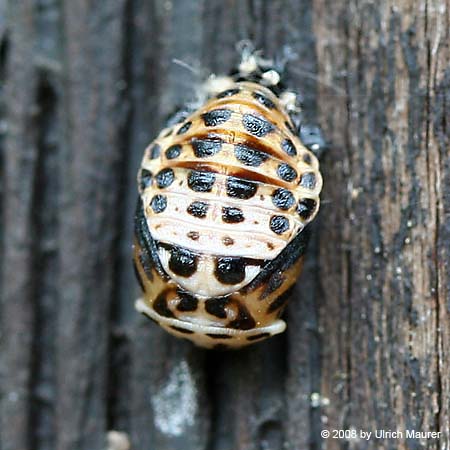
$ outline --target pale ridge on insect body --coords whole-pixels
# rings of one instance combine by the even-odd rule
[[[137,301],[136,308],[176,336],[189,339],[198,345],[210,348],[236,348],[256,342],[284,331],[285,323],[280,316],[300,272],[308,236],[306,226],[317,214],[322,181],[316,154],[322,150],[324,141],[317,129],[303,125],[296,94],[283,88],[283,71],[272,61],[263,59],[255,52],[243,51],[239,69],[229,77],[211,77],[206,85],[207,99],[201,106],[176,113],[179,123],[165,127],[145,151],[138,176],[139,198],[136,216],[134,255],[135,270],[143,292],[143,298]]]

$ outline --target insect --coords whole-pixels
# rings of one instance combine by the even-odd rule
[[[134,267],[144,295],[136,303],[136,308],[173,335],[191,340],[197,345],[209,348],[237,348],[259,341],[284,331],[287,325],[280,317],[301,270],[308,234],[307,225],[317,214],[322,181],[316,154],[325,144],[316,128],[302,124],[297,95],[282,88],[281,73],[273,63],[258,57],[253,52],[243,55],[238,71],[228,77],[215,78],[208,88],[204,105],[176,113],[176,124],[170,122],[146,149],[138,175],[139,197],[135,220]]]

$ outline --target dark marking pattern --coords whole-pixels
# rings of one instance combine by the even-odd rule
[[[294,127],[291,123],[286,121],[285,124],[288,129],[292,134],[297,135],[297,131],[296,127]]]
[[[253,341],[269,337],[271,334],[267,332],[263,332],[265,333],[261,333],[257,334],[247,337],[248,342],[249,341]]]
[[[261,151],[242,144],[237,144],[234,151],[237,159],[244,164],[248,166],[257,167],[267,160],[269,156],[267,153]]]
[[[173,246],[170,252],[169,267],[171,271],[178,275],[182,277],[188,277],[192,275],[196,272],[197,268],[198,260],[198,256],[194,253],[187,249],[179,247]]]
[[[199,158],[204,158],[213,156],[218,153],[221,149],[223,141],[219,137],[214,139],[193,139],[191,142],[194,152],[195,156]]]
[[[181,126],[177,132],[177,135],[180,135],[185,133],[191,128],[192,124],[192,122],[190,121],[188,122],[186,122],[182,127]]]
[[[287,163],[283,163],[278,166],[277,173],[282,180],[289,182],[293,181],[297,177],[297,173],[295,169]]]
[[[257,188],[256,183],[235,177],[229,176],[226,181],[226,187],[227,195],[230,197],[242,199],[248,199],[254,196],[256,192]]]
[[[243,212],[240,208],[232,207],[223,207],[222,210],[222,220],[226,223],[237,223],[241,222],[245,220],[243,213]]]
[[[161,148],[160,145],[156,144],[155,144],[151,147],[150,154],[150,159],[155,159],[159,157],[161,152]]]
[[[228,285],[232,285],[237,284],[241,282],[245,279],[245,262],[243,258],[237,257],[219,257],[216,261],[215,275],[218,280],[222,283]]]
[[[272,201],[275,206],[283,210],[287,210],[291,208],[294,204],[295,202],[295,198],[293,194],[288,190],[283,188],[279,188],[274,191],[272,195]]]
[[[244,127],[247,131],[253,135],[258,137],[262,137],[275,130],[274,125],[269,122],[265,119],[261,117],[256,116],[252,114],[244,114],[242,121]]]
[[[275,271],[271,277],[270,277],[268,282],[264,290],[261,295],[260,294],[259,300],[263,300],[265,299],[274,292],[281,287],[284,282],[286,278],[281,271]]]
[[[223,334],[219,334],[207,333],[206,335],[212,338],[213,339],[231,339],[232,337],[231,335]]]
[[[273,109],[276,107],[275,106],[274,102],[264,95],[260,93],[256,92],[255,91],[252,95],[258,102],[269,109]]]
[[[275,300],[270,304],[267,310],[267,313],[272,313],[283,306],[286,302],[291,296],[294,288],[294,286],[292,286],[283,293]]]
[[[302,257],[305,253],[310,234],[307,226],[302,231],[296,234],[294,238],[290,241],[280,254],[273,260],[265,262],[261,267],[260,273],[247,285],[240,289],[239,292],[241,295],[245,296],[262,286],[270,282],[272,275],[277,271],[284,273]]]
[[[294,156],[297,155],[297,151],[293,143],[290,139],[284,139],[282,143],[282,148],[285,152],[287,154],[290,156]]]
[[[234,244],[234,240],[230,237],[229,236],[225,236],[222,240],[223,244],[226,246],[230,246]]]
[[[222,319],[226,319],[227,315],[225,308],[229,303],[229,298],[225,297],[220,297],[216,298],[211,298],[205,301],[205,309],[209,314]]]
[[[219,99],[232,96],[240,92],[240,89],[238,88],[233,88],[226,90],[218,94],[218,95],[215,97]]]
[[[312,161],[310,154],[306,153],[303,156],[303,160],[306,164],[311,165]]]
[[[139,262],[142,267],[147,278],[151,281],[153,281],[153,275],[152,270],[153,266],[151,258],[147,258],[145,253],[142,248],[139,248],[138,256]]]
[[[152,268],[155,268],[157,272],[164,280],[168,280],[169,276],[164,270],[159,259],[158,253],[158,249],[152,237],[148,227],[146,215],[144,212],[144,206],[141,198],[139,197],[138,199],[135,216],[135,227],[134,231],[138,247],[139,247],[138,254],[139,261],[145,273],[151,281],[153,278]]]
[[[178,332],[186,334],[192,334],[195,333],[191,330],[179,327],[174,325],[170,325],[170,328]]]
[[[272,216],[270,220],[270,228],[273,232],[277,234],[281,234],[288,230],[289,228],[289,221],[286,217],[278,215],[274,216]]]
[[[306,220],[311,216],[314,211],[316,207],[316,201],[312,199],[307,198],[303,198],[305,199],[300,200],[297,207],[297,212],[302,219]]]
[[[222,124],[229,120],[231,116],[231,111],[227,109],[216,109],[203,114],[202,113],[202,118],[206,127],[214,127]]]
[[[141,277],[138,269],[136,265],[135,261],[133,261],[133,268],[135,276],[140,286],[142,292],[145,292],[145,287],[143,281]]]
[[[180,155],[181,151],[181,145],[180,145],[176,144],[178,145],[173,145],[166,149],[165,154],[166,158],[170,160],[173,159],[177,158]]]
[[[148,187],[151,186],[152,182],[152,174],[149,170],[145,169],[142,169],[140,175],[140,188],[142,191]]]
[[[299,185],[308,189],[314,189],[316,185],[316,178],[314,173],[312,172],[309,172],[302,174],[301,179]]]
[[[229,322],[227,326],[235,329],[246,330],[254,328],[257,325],[254,319],[251,315],[247,308],[243,304],[238,304],[238,315],[236,319]]]
[[[198,192],[210,192],[214,184],[216,178],[214,173],[194,170],[189,172],[188,179],[188,185],[193,191]]]
[[[200,235],[199,234],[197,231],[191,231],[187,233],[187,237],[193,240],[198,240]]]
[[[179,289],[177,291],[178,298],[181,299],[177,305],[177,310],[181,312],[192,312],[197,310],[198,306],[198,299],[194,296],[186,292],[184,292]]]
[[[152,199],[150,205],[153,211],[157,214],[158,214],[162,212],[166,209],[167,205],[167,200],[165,196],[161,195],[155,195]]]
[[[167,300],[166,299],[166,292],[164,291],[156,298],[152,305],[154,310],[160,315],[164,317],[166,317],[173,318],[174,316],[173,312],[168,308]]]
[[[206,217],[209,205],[205,202],[199,201],[195,201],[189,205],[187,209],[187,212],[191,215],[197,218],[202,218]]]
[[[171,168],[167,168],[162,170],[157,174],[155,178],[157,183],[158,188],[162,189],[165,188],[169,187],[173,182],[175,178],[174,172]]]

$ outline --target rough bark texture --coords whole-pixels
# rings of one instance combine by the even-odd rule
[[[175,450],[434,449],[450,449],[450,49],[450,0],[348,0],[197,0],[10,0],[0,0],[0,450],[117,450],[106,439],[110,429],[127,433],[133,450]],[[320,214],[303,274],[287,312],[288,333],[239,352],[206,352],[171,337],[135,313],[132,305],[139,292],[131,270],[132,219],[136,196],[135,175],[143,150],[174,107],[190,98],[207,72],[226,72],[237,62],[235,43],[249,38],[270,57],[288,45],[299,57],[290,65],[290,85],[303,94],[307,116],[321,124],[332,145],[321,166],[325,182]],[[321,439],[322,429],[441,431],[441,439]],[[173,62],[174,58],[194,67],[193,72]]]

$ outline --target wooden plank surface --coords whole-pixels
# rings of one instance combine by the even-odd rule
[[[450,449],[450,245],[450,1],[236,0],[105,0],[97,3],[78,0],[0,1],[0,450],[121,450],[107,432],[124,432],[133,450],[159,450]],[[195,95],[195,89],[210,72],[225,73],[237,62],[236,42],[248,39],[270,57],[287,48],[298,57],[291,63],[288,76],[291,86],[302,94],[306,116],[322,125],[331,147],[322,164],[324,187],[321,212],[315,224],[305,268],[287,311],[288,331],[283,335],[238,352],[206,352],[169,336],[134,312],[133,303],[139,293],[131,268],[131,242],[136,194],[135,176],[143,150],[172,110]],[[440,439],[321,439],[323,429],[440,431]]]

